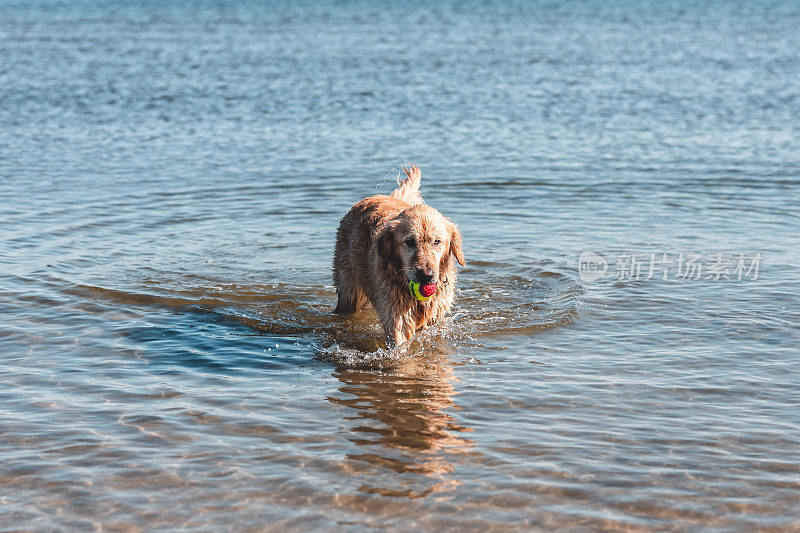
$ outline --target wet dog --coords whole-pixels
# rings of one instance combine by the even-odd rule
[[[456,261],[464,266],[460,232],[454,224],[432,207],[425,204],[420,193],[421,171],[414,165],[404,171],[407,177],[390,195],[377,195],[366,198],[355,204],[342,219],[338,228],[333,265],[333,277],[338,297],[335,313],[348,314],[356,312],[371,303],[376,310],[389,346],[399,345],[412,338],[417,331],[434,324],[445,316],[452,304],[456,279]]]

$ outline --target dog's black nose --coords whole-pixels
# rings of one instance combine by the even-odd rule
[[[424,284],[429,282],[433,279],[434,273],[433,269],[429,268],[425,268],[421,269],[417,269],[416,274],[419,283]]]

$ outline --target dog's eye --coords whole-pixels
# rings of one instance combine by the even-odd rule
[[[441,240],[440,239],[436,239],[433,241],[433,245],[436,246],[440,245],[441,244]]]
[[[405,240],[405,243],[408,247],[413,248],[415,245],[415,241],[413,238],[409,238]]]

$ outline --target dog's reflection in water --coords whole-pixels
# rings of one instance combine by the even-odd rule
[[[362,491],[384,495],[414,498],[448,489],[458,484],[453,475],[455,462],[474,446],[466,436],[471,430],[457,423],[450,413],[458,408],[453,399],[455,378],[452,365],[442,355],[428,354],[392,362],[393,368],[379,371],[373,369],[339,368],[333,375],[343,383],[336,398],[328,398],[333,403],[351,408],[353,414],[344,418],[352,423],[350,441],[364,448],[364,453],[349,454],[348,458],[355,461],[353,475],[368,471],[369,486],[361,486]],[[385,480],[388,487],[374,487],[375,482]]]

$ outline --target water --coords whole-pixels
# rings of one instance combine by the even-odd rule
[[[800,149],[800,9],[795,2],[445,3],[407,7],[371,3],[131,2],[3,2],[0,11],[0,518],[3,529],[196,529],[488,530],[569,528],[575,530],[798,530],[800,501],[800,305]],[[371,310],[345,320],[329,314],[336,302],[329,269],[337,221],[356,200],[389,189],[405,159],[421,164],[426,200],[461,225],[466,258],[452,319],[417,339],[406,353],[387,352]],[[607,260],[606,275],[592,282],[577,257],[590,250]],[[702,279],[681,279],[676,268],[698,253]],[[706,279],[716,253],[729,262],[728,279]],[[649,273],[650,256],[669,259],[667,276]],[[643,266],[636,280],[624,261],[632,253]],[[750,271],[735,271],[740,253]]]

